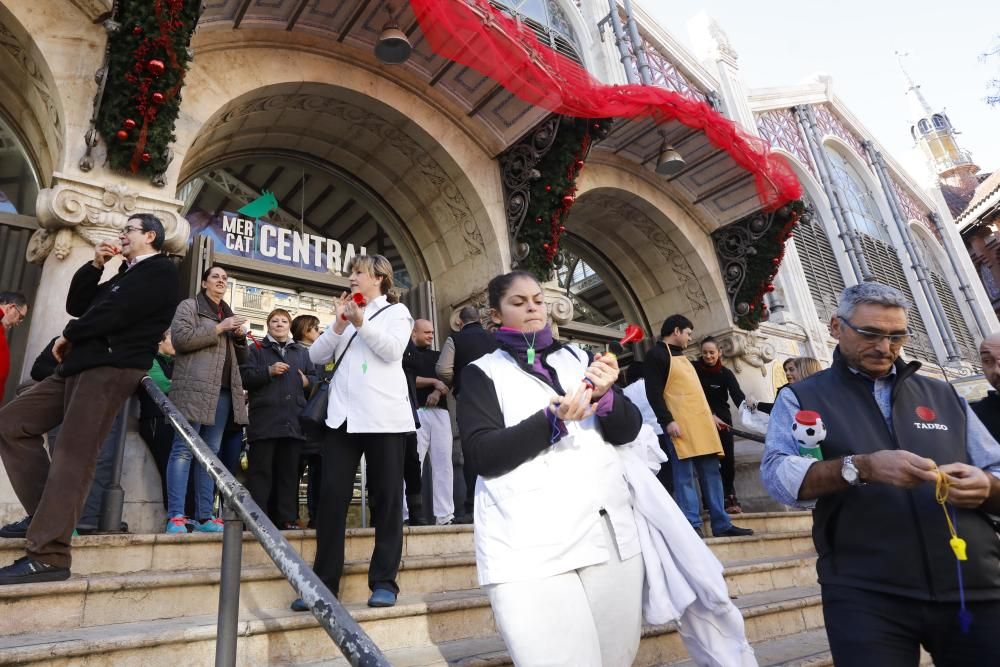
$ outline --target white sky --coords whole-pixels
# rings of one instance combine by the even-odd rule
[[[1000,2],[977,0],[952,0],[948,2],[883,0],[839,0],[835,3],[819,3],[808,0],[766,0],[760,3],[734,0],[636,0],[672,35],[690,48],[687,21],[703,10],[718,21],[738,54],[740,67],[748,88],[786,86],[803,82],[819,71],[832,75],[835,92],[887,150],[922,182],[925,174],[917,171],[923,165],[909,134],[910,108],[894,51],[908,51],[907,68],[934,111],[944,108],[959,134],[960,146],[969,151],[984,172],[1000,168],[1000,107],[990,107],[985,101],[988,80],[1000,76],[1000,58],[982,62],[979,56],[989,50],[1000,33]]]

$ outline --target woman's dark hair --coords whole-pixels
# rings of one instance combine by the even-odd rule
[[[320,322],[317,317],[310,315],[298,315],[291,321],[291,331],[293,339],[297,341],[303,340],[306,332],[314,328],[318,329]]]
[[[671,336],[675,330],[693,329],[693,323],[685,316],[679,314],[675,314],[666,318],[662,324],[660,334],[661,338]]]
[[[139,213],[131,216],[128,220],[130,222],[134,220],[140,223],[143,232],[154,232],[154,238],[151,244],[154,250],[160,251],[165,241],[165,229],[160,219],[152,214],[146,213]]]
[[[513,282],[517,279],[522,278],[530,279],[540,285],[537,277],[528,272],[520,270],[516,270],[494,277],[489,283],[487,289],[489,307],[497,311],[500,311],[500,304]]]
[[[712,343],[719,349],[719,344],[715,337],[710,335],[703,338],[701,342],[699,347],[700,347],[707,343]]]
[[[225,271],[225,268],[218,264],[213,263],[204,270],[201,277],[202,282],[206,281],[213,270],[217,268]]]

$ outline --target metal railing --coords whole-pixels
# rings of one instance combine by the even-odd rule
[[[217,667],[232,667],[236,665],[236,654],[241,573],[242,537],[244,524],[257,539],[265,551],[309,608],[351,665],[369,667],[389,667],[389,663],[380,650],[285,538],[243,487],[212,452],[163,392],[147,376],[142,379],[142,386],[192,452],[193,458],[212,478],[222,497],[224,526],[215,663]]]

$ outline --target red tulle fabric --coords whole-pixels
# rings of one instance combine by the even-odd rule
[[[675,120],[690,128],[701,130],[714,146],[727,152],[738,165],[753,175],[762,206],[770,211],[800,197],[802,186],[783,157],[771,154],[765,142],[743,131],[706,104],[661,87],[637,85],[606,85],[596,80],[580,65],[539,42],[532,30],[494,9],[487,0],[409,0],[426,40],[435,53],[473,69],[495,81],[524,101],[556,113],[583,118],[626,118],[649,117],[660,123]]]

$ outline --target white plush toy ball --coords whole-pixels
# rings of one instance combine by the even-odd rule
[[[826,429],[819,414],[813,411],[802,410],[797,413],[792,426],[792,434],[797,443],[801,447],[811,449],[819,446],[824,440],[826,436]]]

